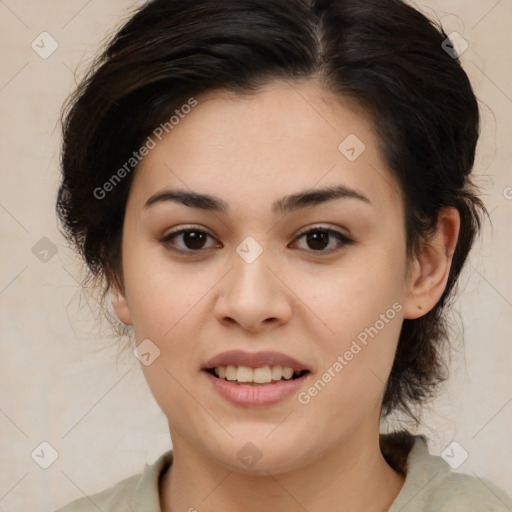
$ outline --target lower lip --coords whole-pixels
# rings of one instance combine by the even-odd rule
[[[268,406],[279,402],[298,392],[299,389],[304,383],[309,374],[307,373],[298,378],[290,380],[283,380],[265,385],[259,385],[255,386],[238,384],[222,379],[216,377],[210,373],[203,370],[203,372],[212,384],[213,388],[223,397],[230,402],[236,405],[247,407]]]

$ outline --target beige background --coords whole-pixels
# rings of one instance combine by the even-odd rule
[[[122,478],[141,471],[145,463],[152,463],[170,444],[166,422],[147,389],[135,357],[116,363],[115,350],[108,347],[87,304],[91,297],[77,285],[79,265],[57,232],[54,204],[58,180],[59,129],[57,124],[60,106],[75,84],[74,71],[80,75],[107,34],[125,18],[134,2],[126,0],[39,0],[6,0],[0,2],[0,36],[2,56],[0,70],[0,154],[1,166],[0,209],[1,243],[0,282],[1,365],[0,378],[0,511],[51,511],[75,498],[100,491]],[[488,478],[512,493],[512,367],[512,348],[510,332],[512,313],[512,273],[509,265],[511,248],[512,188],[512,72],[510,63],[512,0],[421,0],[418,4],[427,14],[439,17],[448,32],[458,31],[470,44],[461,59],[482,103],[483,131],[477,164],[479,180],[493,223],[493,232],[488,221],[462,280],[461,297],[455,306],[465,327],[465,351],[453,354],[452,378],[443,395],[425,416],[423,432],[432,440],[432,451],[438,455],[455,439],[470,455],[458,471]],[[46,471],[38,466],[30,455],[45,440],[58,451],[58,459]],[[60,46],[51,56],[44,60],[30,46],[43,30],[51,34]],[[58,250],[45,264],[31,250],[45,236]],[[460,346],[460,320],[454,330],[454,342]]]

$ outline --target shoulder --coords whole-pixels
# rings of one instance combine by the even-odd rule
[[[407,457],[405,470],[406,474],[405,482],[389,512],[491,512],[512,512],[512,499],[506,492],[485,479],[466,474],[454,472],[447,463],[440,457],[429,454],[426,439],[421,436],[414,436],[413,442]]]
[[[432,488],[424,493],[428,504],[426,511],[446,512],[465,511],[492,512],[503,512],[512,511],[512,500],[510,496],[491,482],[485,479],[470,475],[453,472],[436,482],[434,477]]]
[[[142,474],[138,474],[120,481],[116,485],[101,492],[92,495],[79,498],[58,509],[56,512],[97,512],[99,509],[105,512],[123,507],[127,511],[132,510],[131,503],[133,499],[134,490],[137,486],[141,479]]]
[[[161,474],[172,464],[172,450],[163,454],[151,465],[147,465],[142,473],[123,479],[111,487],[93,495],[81,497],[56,510],[55,512],[99,512],[112,512],[120,510],[124,512],[135,512],[140,510],[146,512],[160,512],[159,497],[159,481]]]

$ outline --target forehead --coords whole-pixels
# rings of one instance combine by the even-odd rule
[[[378,206],[385,207],[386,203],[396,203],[399,188],[384,162],[379,149],[379,142],[369,117],[356,105],[333,94],[316,81],[300,82],[274,81],[252,95],[242,95],[224,91],[211,91],[195,98],[198,104],[165,134],[138,166],[132,186],[131,196],[140,203],[164,187],[187,188],[219,197],[238,208],[270,208],[274,201],[284,195],[308,188],[342,185],[362,191]]]

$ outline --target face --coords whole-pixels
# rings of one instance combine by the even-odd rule
[[[153,395],[168,418],[175,453],[194,450],[210,460],[239,471],[273,473],[295,469],[342,450],[356,449],[362,441],[377,436],[384,385],[391,369],[408,294],[403,202],[397,185],[383,161],[372,125],[364,113],[312,81],[289,84],[277,80],[252,96],[239,96],[223,91],[197,97],[198,104],[147,155],[136,170],[126,207],[122,246],[124,295],[116,294],[113,305],[120,320],[133,326],[137,343],[145,342],[146,364],[141,365]],[[250,377],[265,380],[271,375],[273,383],[255,385],[230,383],[204,368],[229,365],[228,377],[244,380],[249,368],[270,368],[249,372]],[[307,372],[288,381],[277,368],[278,363]],[[209,200],[178,199],[164,192],[177,191],[211,196]],[[235,349],[249,358],[225,355]],[[257,464],[248,463],[247,454],[256,456]],[[337,193],[312,193],[329,188]]]

